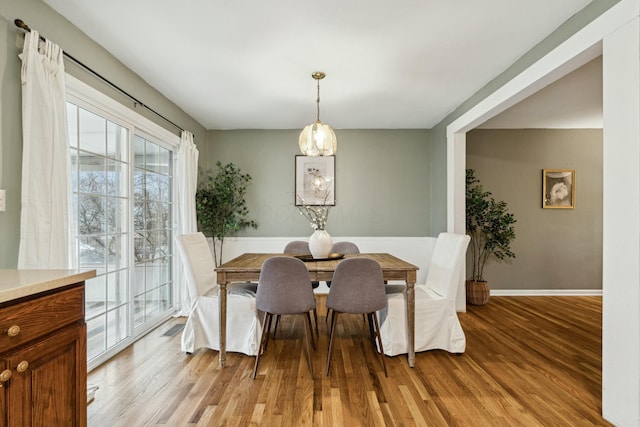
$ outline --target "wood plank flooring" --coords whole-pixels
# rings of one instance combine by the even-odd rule
[[[368,330],[361,316],[342,315],[336,333],[330,377],[324,375],[328,342],[328,328],[324,321],[324,296],[317,299],[320,322],[319,346],[312,356],[314,372],[311,377],[305,358],[302,317],[284,317],[279,326],[277,339],[270,342],[255,380],[251,379],[255,358],[235,353],[227,353],[227,367],[220,370],[216,351],[200,350],[189,356],[180,351],[180,335],[162,336],[172,326],[184,322],[184,318],[172,319],[113,359],[90,373],[89,382],[99,384],[94,401],[88,405],[89,426],[311,426],[576,426],[611,425],[601,418],[601,297],[494,297],[484,306],[468,306],[468,312],[458,314],[467,338],[467,351],[459,357],[439,350],[417,353],[415,368],[409,368],[405,355],[386,358],[388,373],[386,379],[368,338]]]

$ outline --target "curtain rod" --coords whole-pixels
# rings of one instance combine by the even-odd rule
[[[140,106],[149,111],[181,131],[185,130],[175,123],[142,102],[109,80],[63,50],[63,55],[70,60],[83,69],[99,79],[115,90],[124,95],[134,102],[134,106]],[[31,28],[20,19],[15,19],[14,24],[19,28],[27,32],[31,32]],[[40,40],[45,41],[47,40],[41,35],[39,35]]]

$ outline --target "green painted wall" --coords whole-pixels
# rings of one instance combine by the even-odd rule
[[[484,188],[492,193],[496,200],[504,200],[517,220],[515,225],[516,237],[511,246],[517,257],[504,263],[489,261],[485,269],[485,277],[490,283],[491,289],[602,289],[602,232],[603,146],[601,129],[539,129],[505,130],[476,129],[467,134],[467,167],[474,169]],[[574,209],[542,209],[542,169],[574,169],[576,173],[576,196]],[[467,263],[467,272],[471,272],[471,264]]]
[[[327,231],[336,236],[430,236],[429,157],[428,130],[336,130],[338,149],[336,156],[336,206],[330,209]],[[209,144],[205,154],[201,151],[200,162],[202,169],[215,168],[216,161],[233,162],[253,178],[247,197],[251,217],[259,223],[259,228],[242,234],[249,236],[307,236],[313,231],[294,206],[294,170],[295,156],[300,154],[297,143],[300,130],[252,130],[247,131],[209,131]]]
[[[206,129],[163,96],[64,18],[40,0],[1,0],[0,5],[0,188],[6,189],[7,207],[6,212],[0,212],[0,268],[15,268],[17,264],[19,238],[22,147],[20,60],[17,55],[22,51],[23,35],[13,24],[17,17],[59,45],[67,52],[170,120],[194,134],[196,144],[204,144],[207,138]],[[171,131],[180,134],[176,128],[143,109],[134,107],[133,102],[71,63],[64,61],[67,72],[96,88]]]

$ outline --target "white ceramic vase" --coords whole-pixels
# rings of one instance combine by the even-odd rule
[[[332,239],[329,233],[325,230],[317,230],[309,237],[309,248],[311,253],[314,258],[327,258],[331,251],[332,245]]]

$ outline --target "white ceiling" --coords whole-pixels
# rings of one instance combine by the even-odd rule
[[[328,75],[321,83],[320,119],[338,129],[431,128],[574,14],[588,4],[591,0],[404,0],[395,2],[380,0],[326,0],[322,2],[299,0],[252,1],[248,0],[192,0],[180,2],[172,0],[44,0],[159,91],[208,129],[297,129],[315,120],[316,81],[311,78],[312,71],[322,70]]]

